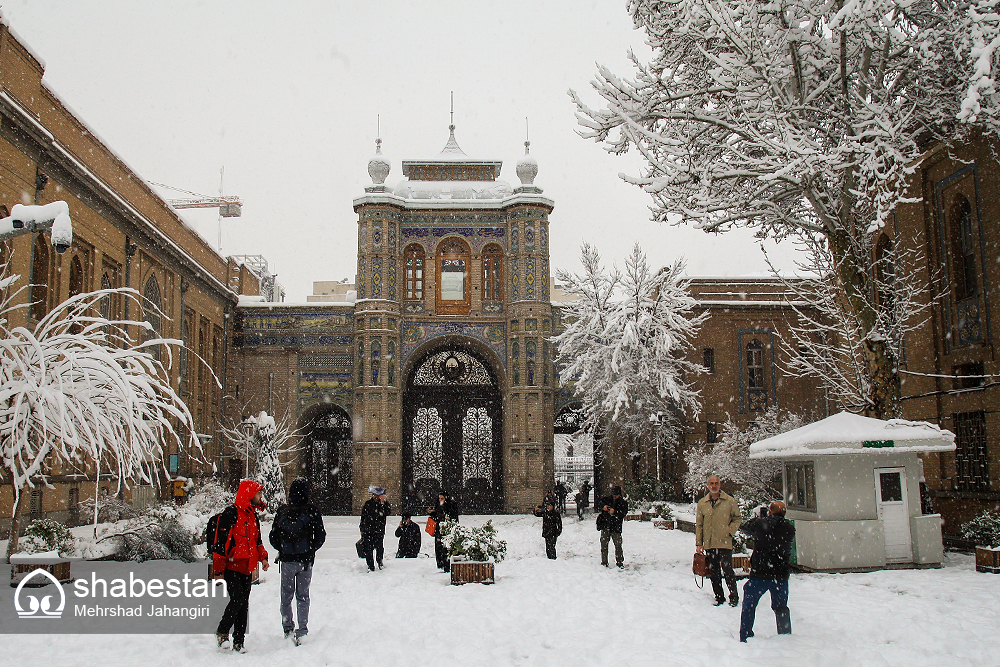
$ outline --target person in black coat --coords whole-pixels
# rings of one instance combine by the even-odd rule
[[[622,496],[622,487],[615,485],[612,490],[612,495],[604,497],[600,503],[601,511],[598,517],[598,524],[601,529],[601,557],[603,566],[609,567],[608,556],[609,542],[613,541],[615,545],[616,563],[617,567],[624,568],[624,557],[622,543],[623,522],[628,512],[628,503]]]
[[[438,568],[446,572],[450,572],[450,564],[448,552],[443,543],[440,525],[444,520],[459,521],[459,512],[457,503],[443,491],[438,494],[438,501],[436,506],[427,508],[429,516],[434,519],[437,524],[434,535],[435,543],[435,553]]]
[[[556,559],[556,542],[562,531],[562,522],[560,512],[556,510],[553,504],[547,502],[544,511],[541,506],[535,506],[534,515],[543,519],[542,528],[542,536],[545,541],[547,558],[552,559]]]
[[[391,507],[385,496],[386,492],[384,488],[373,485],[368,490],[372,496],[363,506],[361,515],[360,528],[363,549],[369,571],[374,571],[376,563],[379,569],[383,569],[384,543],[385,530],[387,518],[391,511]]]
[[[760,517],[749,520],[739,528],[754,540],[754,549],[751,558],[751,575],[744,587],[744,596],[741,616],[740,641],[745,643],[748,638],[754,636],[753,629],[757,604],[764,593],[770,590],[772,610],[775,614],[778,634],[791,634],[790,612],[787,606],[791,551],[796,529],[785,517],[785,503],[774,500],[767,509],[761,508]]]
[[[276,559],[280,564],[280,614],[284,633],[287,638],[294,632],[293,639],[297,645],[308,632],[307,626],[310,603],[309,590],[316,551],[325,543],[326,533],[321,513],[316,506],[309,503],[310,484],[306,478],[297,478],[290,486],[287,504],[280,507],[275,516],[268,539],[278,554]],[[296,631],[291,605],[293,594],[296,600],[298,627]]]
[[[412,521],[410,514],[403,514],[399,525],[395,531],[395,535],[399,540],[399,546],[396,554],[396,558],[416,558],[419,554],[422,539],[420,527]]]

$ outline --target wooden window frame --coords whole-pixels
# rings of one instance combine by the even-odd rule
[[[410,244],[404,251],[404,301],[421,301],[424,297],[424,287],[426,279],[426,256],[423,247],[419,244]],[[419,270],[419,276],[415,275]]]
[[[443,315],[469,315],[471,308],[471,255],[468,244],[463,240],[457,237],[450,237],[443,239],[436,254],[437,283],[436,290],[436,313]],[[461,300],[442,300],[443,274],[443,267],[450,261],[464,261],[463,295],[465,297]],[[454,248],[461,248],[459,252],[455,252]]]
[[[504,300],[503,250],[495,244],[490,244],[482,252],[482,297],[484,301],[496,302]]]

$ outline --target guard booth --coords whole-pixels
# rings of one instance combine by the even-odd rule
[[[782,462],[783,490],[788,519],[795,522],[796,538],[792,553],[793,563],[801,570],[831,572],[864,571],[895,567],[939,567],[943,557],[940,515],[921,513],[920,486],[924,474],[920,453],[955,451],[954,434],[930,423],[901,420],[878,420],[844,412],[750,445],[750,457],[776,459]]]

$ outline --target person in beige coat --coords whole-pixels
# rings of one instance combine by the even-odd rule
[[[714,475],[707,480],[708,494],[698,501],[696,521],[696,551],[700,553],[705,550],[711,569],[711,581],[715,597],[715,606],[721,605],[726,601],[721,581],[724,574],[729,593],[729,605],[735,607],[740,603],[735,574],[732,565],[733,537],[739,528],[742,518],[736,499],[721,490],[721,479]]]

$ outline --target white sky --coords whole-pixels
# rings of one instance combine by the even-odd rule
[[[618,179],[618,172],[639,173],[637,156],[615,157],[575,134],[574,108],[565,92],[572,86],[593,106],[600,103],[589,85],[599,62],[629,76],[628,49],[648,56],[642,33],[633,29],[623,1],[512,0],[502,3],[467,0],[278,3],[247,0],[175,0],[168,4],[127,0],[5,0],[1,9],[11,26],[46,63],[46,83],[143,178],[210,195],[218,193],[220,167],[225,166],[225,192],[243,198],[243,217],[223,220],[223,253],[264,255],[292,301],[304,301],[314,281],[353,278],[356,268],[356,222],[351,200],[363,193],[380,115],[383,152],[393,165],[387,183],[401,181],[401,160],[433,157],[448,138],[449,93],[454,90],[457,143],[474,159],[503,159],[502,178],[516,187],[515,163],[522,153],[528,116],[532,152],[540,164],[536,184],[555,201],[551,232],[552,266],[577,271],[580,242],[595,243],[608,263],[620,264],[638,239],[654,264],[666,264],[681,255],[687,257],[689,275],[743,275],[767,271],[761,251],[745,231],[719,236],[649,222],[648,196]],[[182,216],[215,246],[217,242],[216,210],[183,211]],[[782,249],[779,261],[790,268],[791,249]]]

